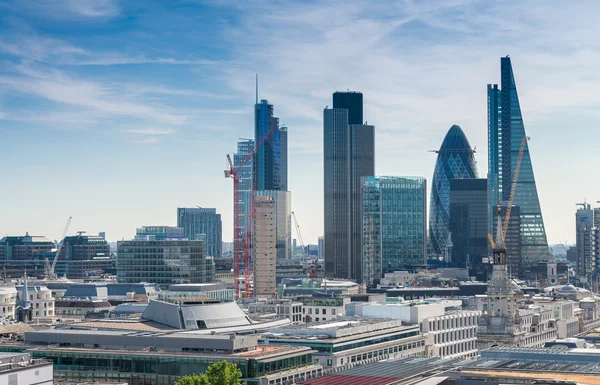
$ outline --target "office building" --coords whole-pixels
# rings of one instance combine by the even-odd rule
[[[205,234],[207,255],[213,257],[221,257],[222,253],[222,226],[221,215],[217,213],[215,208],[177,208],[177,227],[183,228],[184,237],[191,240],[199,239],[200,234]]]
[[[581,208],[576,211],[576,239],[577,261],[577,275],[581,277],[589,277],[597,267],[595,257],[596,253],[596,249],[599,245],[595,243],[595,237],[596,229],[594,226],[594,211],[589,204],[583,203]]]
[[[322,236],[318,237],[318,257],[319,259],[323,259],[324,257],[324,238],[325,237]]]
[[[362,124],[362,94],[353,92],[345,93],[336,92],[334,96],[334,107],[324,109],[324,228],[325,274],[331,277],[362,280],[362,229],[361,202],[361,177],[374,175],[374,126]]]
[[[253,182],[255,190],[270,190],[287,191],[287,127],[279,127],[279,118],[273,116],[273,105],[269,104],[267,100],[262,100],[255,104],[255,136],[254,141],[258,145],[265,136],[271,131],[262,144],[256,148],[253,158]]]
[[[237,153],[235,153],[233,158],[234,168],[238,170],[238,187],[239,199],[238,203],[239,222],[240,230],[237,236],[242,239],[248,235],[251,240],[252,220],[252,216],[253,182],[253,156],[251,155],[254,149],[255,143],[253,139],[241,139],[237,143]],[[231,252],[227,254],[233,257],[233,241],[231,247]],[[227,251],[223,249],[223,254]],[[253,256],[250,255],[251,261]]]
[[[268,196],[256,196],[254,199],[254,227],[253,232],[254,276],[254,292],[255,296],[271,296],[275,295],[277,289],[276,282],[277,244],[277,236],[276,218],[277,214],[276,205],[276,198]]]
[[[54,243],[43,236],[32,236],[27,233],[23,236],[7,236],[0,239],[0,265],[3,268],[2,275],[6,274],[6,277],[16,278],[22,277],[26,269],[32,277],[44,274],[45,259],[53,260],[55,253],[53,250],[55,247]]]
[[[384,274],[403,269],[408,265],[417,265],[425,263],[426,249],[426,190],[426,179],[419,177],[366,176],[362,178],[362,232],[363,236],[362,247],[362,282],[369,286],[377,285]]]
[[[430,203],[429,234],[432,253],[443,256],[447,262],[452,262],[450,253],[452,249],[450,231],[450,179],[477,178],[478,173],[473,151],[462,129],[457,125],[452,125],[445,137],[439,150],[433,175]]]
[[[393,357],[418,355],[423,356],[425,351],[425,338],[419,331],[419,325],[404,325],[401,320],[385,319],[362,319],[354,317],[348,318],[316,322],[306,325],[289,325],[273,328],[270,332],[263,335],[261,339],[263,343],[276,346],[297,346],[308,347],[314,350],[312,357],[325,367],[338,367],[350,364],[360,364],[372,361]]]
[[[196,283],[209,283],[215,281],[215,274],[213,258],[206,255],[206,243],[202,234],[198,240],[176,239],[152,240],[154,239],[121,241],[117,243],[117,280],[121,283],[129,283],[150,282],[158,284],[162,289],[166,289],[173,284]]]
[[[450,179],[450,229],[452,245],[451,256],[452,266],[469,269],[472,275],[483,281],[487,279],[487,266],[483,261],[488,258],[488,224],[487,179]]]
[[[398,303],[380,302],[367,302],[363,303],[355,302],[346,305],[348,315],[355,315],[367,319],[376,319],[389,318],[401,321],[405,324],[418,325],[425,338],[425,355],[429,357],[458,358],[471,358],[477,356],[476,337],[479,311],[462,310],[462,300],[452,300],[430,299],[426,300],[407,301]]]
[[[511,212],[504,243],[506,249],[507,259],[507,267],[510,278],[517,278],[524,279],[527,272],[526,269],[527,263],[523,260],[523,256],[521,250],[522,245],[521,238],[521,222],[520,207],[513,205]],[[498,212],[503,221],[505,220],[507,207],[503,205],[499,208]]]
[[[135,240],[150,240],[181,239],[185,238],[183,229],[179,227],[167,226],[145,226],[136,229],[136,233]]]
[[[53,361],[55,368],[55,381],[62,383],[102,382],[113,383],[171,385],[183,376],[205,372],[209,365],[222,361],[236,364],[242,373],[241,383],[252,385],[269,385],[290,383],[322,374],[322,366],[314,363],[313,357],[314,351],[307,347],[295,346],[258,346],[259,334],[276,327],[281,327],[290,323],[289,319],[261,322],[253,322],[235,302],[222,303],[205,299],[194,298],[189,300],[165,301],[150,301],[140,320],[103,320],[80,322],[75,326],[26,332],[23,341],[0,345],[0,351],[20,351],[31,354],[35,358],[46,358]]]
[[[262,190],[258,190],[254,192],[255,197],[273,197],[275,213],[276,241],[276,249],[277,261],[290,260],[292,257],[292,229],[291,206],[291,192],[286,191]]]
[[[41,358],[32,359],[29,353],[17,352],[9,352],[5,353],[0,353],[0,384],[15,385],[54,385],[54,374],[52,361]]]
[[[64,276],[71,279],[82,279],[89,276],[99,275],[113,268],[113,262],[110,256],[110,246],[104,238],[96,235],[86,235],[85,231],[80,231],[77,235],[64,237],[63,246],[56,265],[56,273],[59,277]]]
[[[496,84],[487,86],[488,100],[488,154],[489,206],[489,229],[494,231],[494,211],[501,202],[508,202],[511,194],[511,188],[521,143],[526,134],[510,57],[501,57],[501,88]],[[513,204],[520,207],[522,253],[523,259],[529,263],[534,263],[541,259],[546,259],[549,253],[545,229],[537,191],[529,148],[526,142]]]
[[[362,125],[364,121],[363,120],[363,94],[359,92],[335,92],[333,95],[333,109],[343,109],[348,110],[348,124],[353,125]]]

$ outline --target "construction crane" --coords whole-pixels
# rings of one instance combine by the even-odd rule
[[[316,278],[316,268],[315,263],[310,266],[308,265],[309,259],[309,250],[305,246],[303,237],[296,217],[295,212],[291,212],[298,238],[304,254],[304,264],[306,267],[310,278]]]
[[[516,190],[521,165],[526,143],[530,138],[526,136],[521,140],[520,148],[517,161],[512,183],[510,195],[509,200],[507,204],[506,212],[502,230],[502,240],[505,241],[509,222]]]
[[[239,278],[240,270],[240,265],[243,258],[244,266],[245,292],[246,297],[250,297],[250,266],[249,253],[251,233],[250,230],[250,218],[248,218],[249,224],[248,223],[246,234],[241,235],[240,216],[239,183],[240,178],[239,173],[246,163],[253,157],[255,153],[264,143],[277,127],[277,125],[273,125],[265,135],[256,143],[254,148],[250,151],[237,167],[234,167],[231,157],[227,154],[227,158],[229,169],[224,170],[225,178],[232,178],[234,183],[234,191],[233,195],[234,209],[234,232],[233,236],[234,250],[234,264],[233,268],[234,272],[234,283],[236,298],[240,298]],[[254,214],[253,202],[255,187],[253,184],[251,196],[251,218]]]
[[[55,272],[57,261],[59,257],[63,247],[65,238],[72,219],[72,217],[69,217],[66,224],[60,241],[55,254],[54,259],[51,265],[46,257],[45,262],[45,278],[48,280],[56,279],[58,278]]]

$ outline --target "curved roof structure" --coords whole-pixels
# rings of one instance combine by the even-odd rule
[[[450,199],[450,179],[477,178],[478,174],[473,151],[462,129],[457,125],[453,125],[449,130],[445,137],[439,150],[433,176],[430,201],[429,235],[433,253],[439,254],[444,256],[449,239]]]

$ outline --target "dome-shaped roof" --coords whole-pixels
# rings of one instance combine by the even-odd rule
[[[559,290],[564,291],[576,291],[576,288],[572,285],[568,284],[564,286]]]
[[[434,254],[443,254],[448,244],[448,235],[450,232],[449,224],[450,214],[450,179],[478,178],[478,173],[473,151],[461,127],[457,125],[453,125],[448,131],[439,150],[433,176],[433,181],[431,189],[430,208],[430,225],[429,229],[431,242]]]

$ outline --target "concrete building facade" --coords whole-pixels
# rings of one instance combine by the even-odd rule
[[[276,218],[277,214],[275,198],[270,196],[256,196],[254,199],[254,218],[253,241],[254,271],[254,296],[274,296],[277,290],[276,281],[277,247],[277,233]]]

